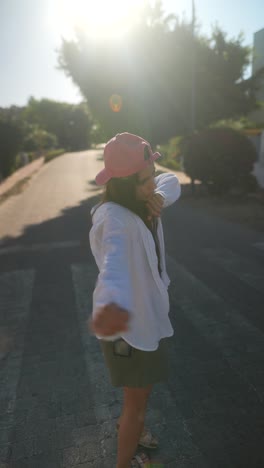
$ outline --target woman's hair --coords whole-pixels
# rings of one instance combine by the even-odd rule
[[[149,228],[149,223],[147,218],[148,212],[145,202],[137,199],[136,196],[136,187],[138,183],[138,175],[137,173],[128,177],[120,178],[113,178],[106,184],[105,191],[102,198],[101,204],[111,201],[116,203],[128,209],[139,216],[143,221]]]

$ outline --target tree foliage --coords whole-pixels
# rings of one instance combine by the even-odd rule
[[[32,152],[34,151],[41,152],[44,150],[56,148],[58,143],[55,135],[48,132],[40,128],[36,125],[32,125],[31,130],[25,138],[23,144],[23,148],[25,151]]]
[[[7,177],[17,168],[15,163],[17,154],[19,150],[23,148],[23,141],[26,130],[26,126],[21,117],[24,109],[16,106],[12,106],[8,108],[0,108],[0,180]]]
[[[41,129],[56,136],[58,145],[68,150],[81,150],[86,149],[91,145],[90,135],[92,124],[92,120],[85,104],[74,105],[65,103],[62,103],[47,99],[43,99],[39,101],[31,97],[25,110],[24,115],[25,120],[30,124],[36,125]]]
[[[157,150],[162,154],[162,158],[159,159],[159,164],[168,168],[179,171],[182,170],[182,166],[181,162],[182,156],[182,149],[181,145],[183,138],[184,137],[178,136],[171,138],[167,143],[167,144],[162,145],[158,145]]]
[[[93,115],[102,126],[108,138],[119,131],[129,131],[140,134],[156,143],[161,143],[178,134],[185,134],[190,131],[190,119],[193,64],[195,72],[196,106],[196,128],[202,128],[216,120],[239,116],[248,112],[256,106],[254,91],[257,85],[257,76],[244,81],[244,72],[250,61],[250,49],[242,44],[242,36],[230,40],[218,27],[214,29],[210,38],[203,37],[196,28],[194,37],[191,24],[172,15],[164,16],[160,1],[153,6],[146,4],[138,21],[123,40],[94,41],[85,31],[77,30],[75,40],[63,40],[59,55],[59,65],[79,88],[86,99]],[[110,105],[111,96],[120,101],[118,106]]]
[[[0,118],[0,179],[5,178],[11,174],[14,168],[16,155],[21,147],[22,141],[22,137],[21,130],[18,125],[14,122],[5,120],[2,118]]]

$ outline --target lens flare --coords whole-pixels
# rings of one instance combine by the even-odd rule
[[[120,111],[122,107],[122,98],[121,96],[117,94],[113,94],[110,98],[109,100],[109,104],[112,111],[115,112],[120,112]]]

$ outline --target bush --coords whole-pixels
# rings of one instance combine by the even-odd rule
[[[26,137],[24,140],[24,145],[23,143],[24,150],[28,152],[48,150],[53,148],[57,146],[57,137],[53,134],[46,131],[40,128],[36,127],[32,129],[32,130]]]
[[[159,146],[157,149],[162,154],[162,158],[157,161],[159,165],[178,171],[176,170],[181,170],[181,161],[180,161],[182,153],[181,144],[182,138],[183,137],[179,136],[171,139],[169,141],[166,145]]]
[[[21,146],[22,142],[22,136],[21,131],[18,126],[14,123],[9,122],[0,120],[0,177],[5,178],[9,176],[15,169],[16,160],[16,156]]]
[[[35,152],[29,152],[28,154],[29,162],[31,162],[37,157]]]
[[[184,164],[185,173],[195,180],[199,180],[204,183],[216,193],[222,193],[231,189],[237,189],[245,192],[252,191],[253,185],[253,179],[251,173],[253,169],[253,165],[257,158],[257,154],[254,145],[245,135],[240,132],[230,128],[209,128],[186,139],[183,146]]]
[[[63,149],[57,149],[55,150],[49,151],[49,152],[45,154],[44,158],[45,162],[46,163],[55,158],[65,153],[65,150]]]

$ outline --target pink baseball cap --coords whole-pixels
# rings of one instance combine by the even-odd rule
[[[104,185],[112,178],[117,178],[126,177],[138,172],[148,166],[152,162],[161,156],[161,154],[157,152],[153,153],[150,144],[142,138],[136,135],[127,132],[125,133],[118,134],[106,143],[104,150],[104,160],[105,168],[98,173],[95,180],[96,180],[97,185]]]

